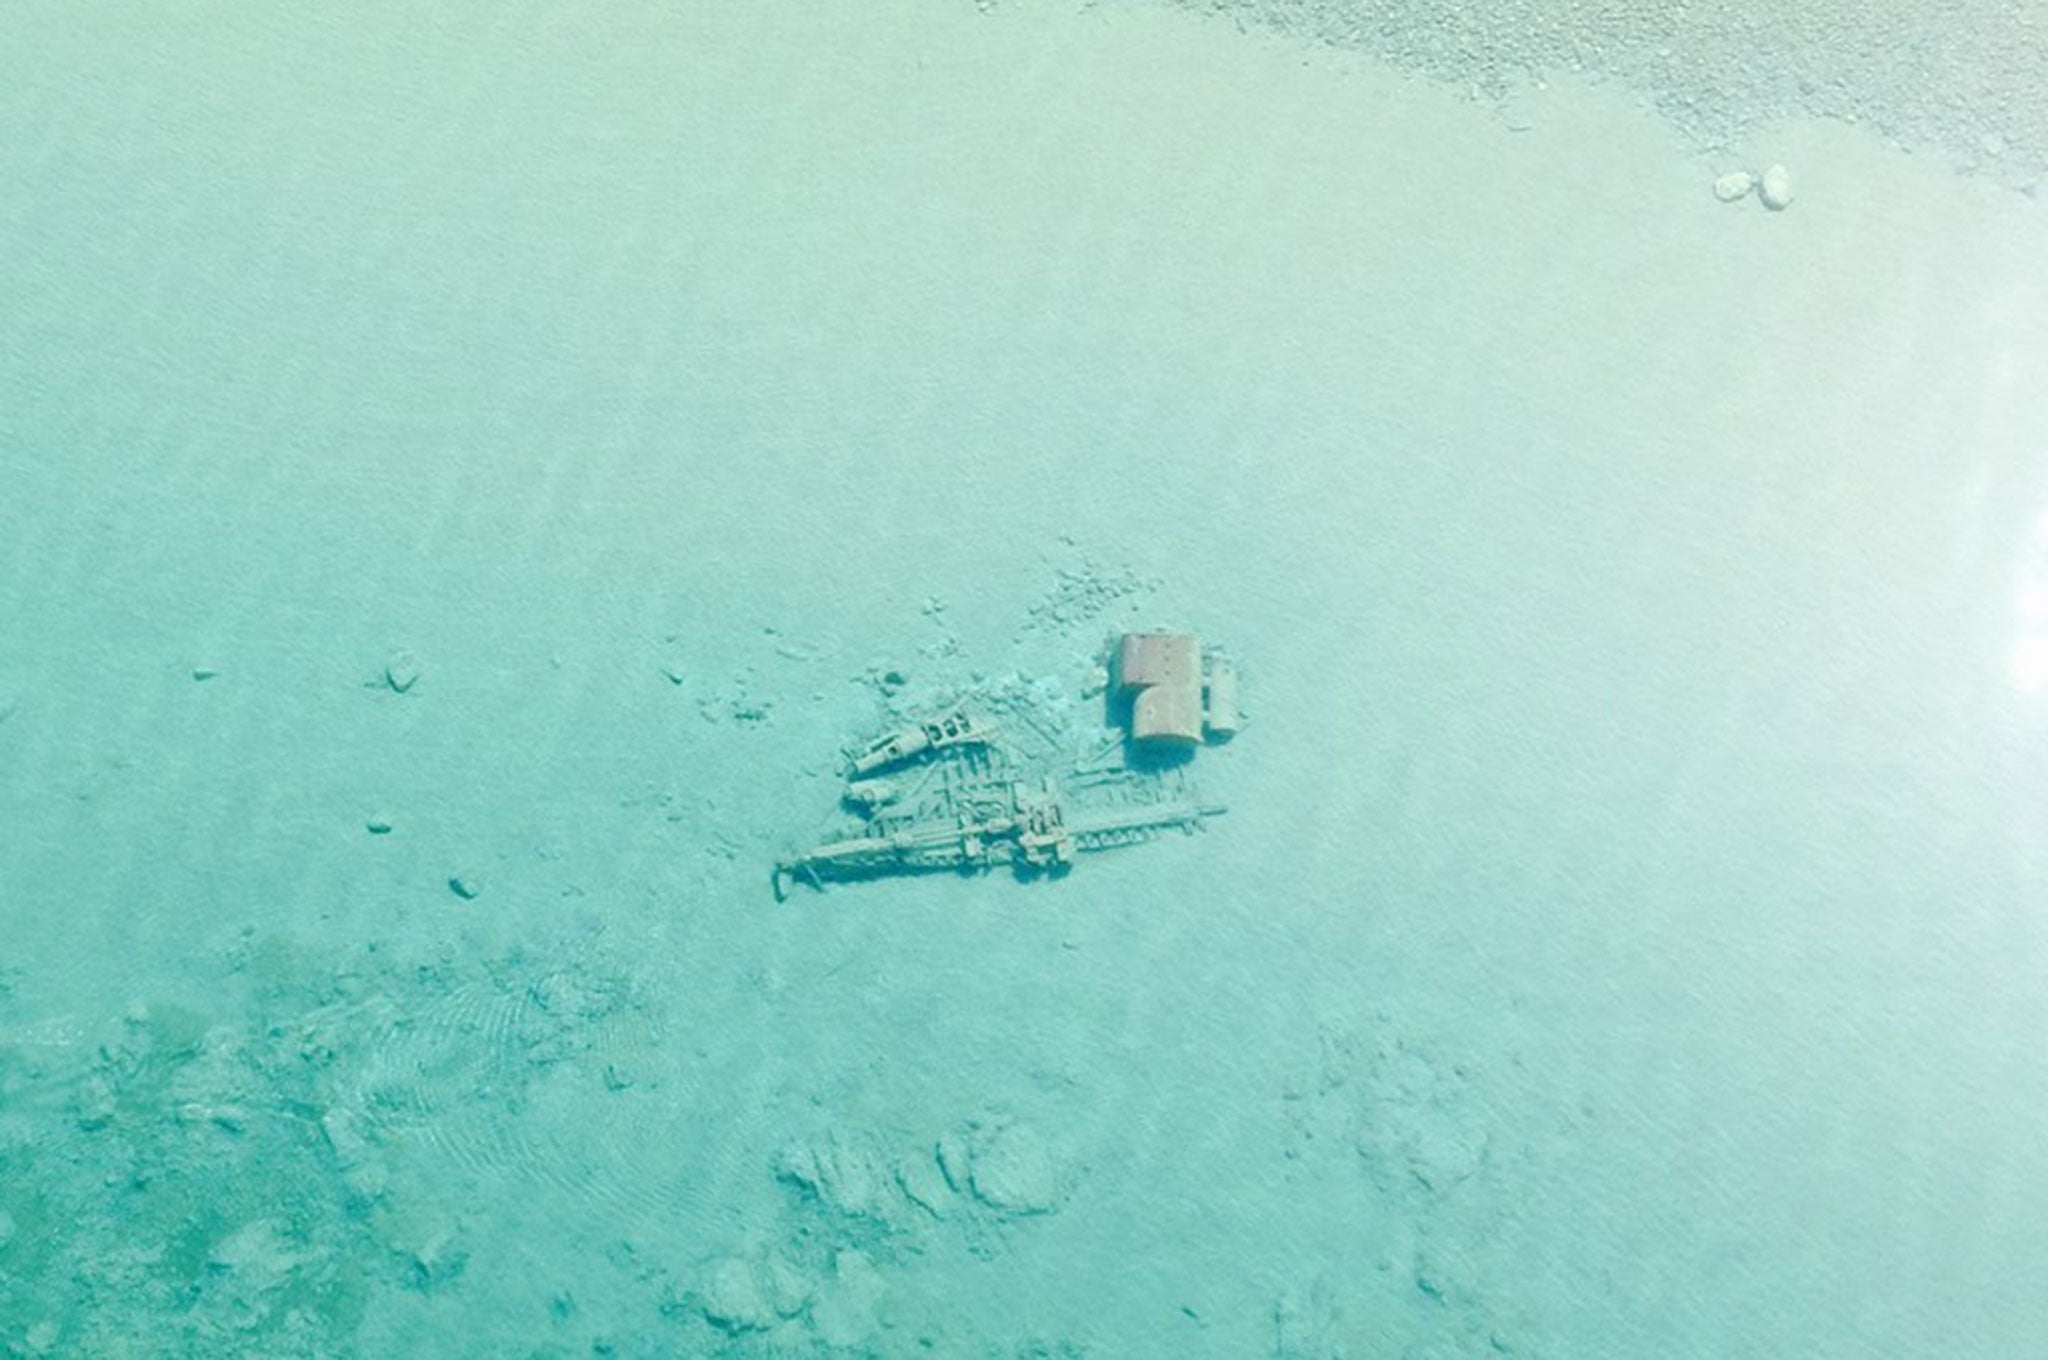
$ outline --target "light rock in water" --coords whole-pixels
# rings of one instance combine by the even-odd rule
[[[816,1140],[788,1147],[776,1161],[777,1178],[811,1195],[820,1203],[844,1215],[887,1219],[893,1203],[894,1176],[882,1160],[863,1140],[832,1132]]]
[[[1773,211],[1782,211],[1792,203],[1795,190],[1790,172],[1781,164],[1774,164],[1763,172],[1759,187],[1760,197],[1765,206]]]
[[[383,673],[384,683],[393,691],[400,694],[406,693],[417,683],[422,671],[421,664],[410,652],[401,650],[392,654],[387,660]]]
[[[1755,178],[1749,171],[1735,171],[1723,175],[1716,179],[1713,186],[1715,197],[1722,202],[1731,202],[1741,199],[1750,193],[1755,183]]]
[[[912,1155],[899,1160],[896,1169],[897,1185],[911,1202],[936,1217],[944,1217],[954,1203],[954,1192],[935,1156]]]
[[[963,1127],[947,1130],[939,1139],[935,1149],[935,1158],[945,1181],[953,1190],[961,1194],[968,1194],[971,1190],[971,1169],[972,1155],[967,1139],[968,1130]]]
[[[820,1291],[811,1308],[809,1320],[817,1339],[836,1353],[847,1351],[876,1355],[878,1323],[884,1308],[884,1282],[878,1268],[864,1252],[848,1248],[834,1254],[829,1285]]]
[[[707,1273],[698,1306],[709,1324],[729,1334],[767,1330],[783,1319],[801,1312],[810,1300],[810,1291],[793,1268],[777,1258],[726,1257],[717,1262]]]
[[[980,1129],[972,1145],[971,1183],[975,1197],[992,1208],[1012,1214],[1048,1213],[1058,1207],[1061,1195],[1060,1176],[1044,1140],[1028,1128],[1008,1123]]]
[[[274,1221],[262,1220],[247,1224],[214,1245],[205,1262],[210,1272],[236,1274],[259,1289],[270,1289],[281,1285],[302,1263],[300,1255],[289,1247]]]

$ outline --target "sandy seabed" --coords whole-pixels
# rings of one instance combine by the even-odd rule
[[[2023,1355],[2048,1325],[2048,1106],[2041,777],[2048,752],[2048,293],[2041,208],[2015,174],[2030,133],[1927,124],[1864,81],[1854,123],[1763,100],[1692,125],[1629,63],[1494,82],[1304,24],[1303,10],[948,3],[641,7],[600,16],[537,0],[486,9],[210,16],[106,4],[12,7],[0,26],[0,665],[0,1351],[41,1356],[1449,1356]],[[771,895],[767,866],[827,823],[847,745],[956,698],[1028,705],[1085,732],[1104,638],[1151,625],[1192,628],[1243,662],[1246,730],[1195,760],[1228,813],[1197,835],[1090,858],[1054,882],[944,875]],[[1714,185],[1776,164],[1797,190],[1783,212]]]

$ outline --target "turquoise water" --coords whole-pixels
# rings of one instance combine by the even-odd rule
[[[521,3],[322,14],[30,3],[0,22],[0,1350],[48,1356],[2027,1356],[2048,1326],[2048,958],[2040,782],[2048,761],[2048,288],[2039,201],[1944,154],[1834,121],[1782,119],[1701,147],[1624,83],[1529,78],[1502,101],[1294,35],[1173,10],[947,3],[579,8]],[[959,696],[1090,735],[1105,638],[1154,625],[1197,631],[1243,663],[1246,730],[1192,765],[1227,816],[1048,881],[942,875],[770,893],[770,862],[828,829],[846,747]],[[1716,177],[1781,161],[1798,177],[1789,209],[1715,200]]]

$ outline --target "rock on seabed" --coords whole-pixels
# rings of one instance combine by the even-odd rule
[[[1763,172],[1759,185],[1759,196],[1765,207],[1773,211],[1782,211],[1792,203],[1795,193],[1793,181],[1789,170],[1781,164],[1773,164]]]
[[[1749,172],[1745,170],[1727,173],[1716,179],[1713,186],[1715,197],[1722,202],[1734,202],[1744,197],[1750,193],[1755,184],[1755,177]]]

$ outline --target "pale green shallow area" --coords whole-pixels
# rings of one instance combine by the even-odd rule
[[[0,29],[0,1352],[84,1356],[2018,1356],[2048,1334],[2048,849],[2041,834],[2048,709],[2032,638],[2048,632],[2048,291],[2039,203],[1827,125],[1704,158],[1621,92],[1553,85],[1500,110],[1347,58],[1167,12],[800,0],[772,5],[241,7],[13,4]],[[1134,622],[1197,628],[1244,659],[1249,727],[1198,763],[1231,812],[1201,836],[1089,860],[1063,881],[897,880],[772,900],[765,867],[831,807],[837,750],[877,726],[880,670],[908,671],[911,698],[1013,673],[1076,691],[1105,634]],[[1713,200],[1717,173],[1781,158],[1800,173],[1790,212]],[[974,1150],[979,1183],[947,1185],[939,1147]]]

